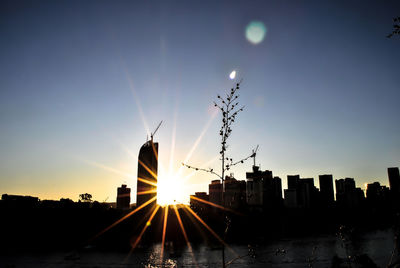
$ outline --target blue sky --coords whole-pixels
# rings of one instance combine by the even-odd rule
[[[160,160],[165,170],[177,171],[207,124],[207,128],[188,162],[199,166],[218,156],[218,141],[219,117],[212,118],[212,101],[233,85],[228,75],[234,69],[243,80],[239,101],[247,107],[239,116],[230,140],[230,154],[237,159],[248,154],[256,145],[260,145],[257,163],[281,177],[286,188],[286,175],[291,174],[317,178],[319,174],[333,174],[335,179],[353,176],[360,187],[367,182],[378,181],[388,185],[386,167],[400,166],[399,84],[400,38],[386,39],[392,28],[392,18],[400,15],[400,3],[392,1],[116,1],[2,1],[0,5],[0,142],[0,193],[28,194],[46,198],[68,197],[76,200],[81,192],[90,192],[96,200],[115,199],[117,186],[125,182],[136,192],[137,154],[146,137],[146,128],[154,129],[160,121],[164,121],[155,138],[160,142]],[[245,37],[246,26],[253,21],[261,21],[267,29],[265,39],[259,44],[252,44]],[[199,173],[185,181],[185,194],[207,190],[211,176]],[[251,161],[233,170],[237,179],[245,179],[245,172],[251,170]],[[217,160],[205,167],[220,167]]]

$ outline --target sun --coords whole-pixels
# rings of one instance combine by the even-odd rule
[[[183,179],[178,176],[179,175],[173,174],[169,174],[161,175],[158,177],[157,188],[157,203],[162,206],[175,204],[182,203],[185,198],[186,194],[184,191],[183,183]]]

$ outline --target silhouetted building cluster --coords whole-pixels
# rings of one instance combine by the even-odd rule
[[[233,175],[226,176],[223,183],[219,180],[213,180],[209,186],[209,195],[204,192],[195,194],[194,196],[218,205],[222,205],[227,208],[239,211],[262,212],[276,210],[284,207],[288,209],[323,209],[327,208],[348,209],[356,209],[366,204],[370,206],[379,205],[396,205],[400,197],[400,178],[398,167],[388,168],[388,173],[390,188],[383,186],[378,182],[367,184],[366,191],[366,196],[361,188],[356,186],[354,178],[335,179],[336,199],[334,190],[333,177],[331,174],[320,175],[319,180],[320,190],[314,184],[314,178],[300,178],[300,175],[287,175],[287,184],[288,188],[284,190],[284,198],[282,198],[282,183],[280,177],[274,177],[271,171],[267,170],[263,171],[257,166],[253,166],[253,172],[246,172],[246,181],[235,179]],[[204,209],[205,203],[191,198],[191,207]]]
[[[246,185],[246,191],[247,203],[250,210],[257,211],[263,210],[267,208],[278,207],[282,204],[282,188],[281,179],[278,177],[273,177],[272,172],[268,170],[264,171],[260,171],[258,166],[253,166],[253,172],[247,172],[246,175],[247,182]]]
[[[318,195],[318,189],[314,185],[314,178],[300,178],[300,175],[288,175],[287,177],[288,185],[288,189],[284,190],[284,195],[285,199],[284,202],[286,207],[291,208],[313,208],[316,204],[317,199]]]

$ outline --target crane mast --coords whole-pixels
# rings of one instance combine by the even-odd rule
[[[259,146],[258,144],[255,150],[252,150],[253,164],[253,166],[256,166],[256,153],[259,147]]]
[[[153,141],[153,137],[158,130],[161,125],[163,121],[163,119],[158,125],[154,131],[154,132],[151,133],[151,141]]]

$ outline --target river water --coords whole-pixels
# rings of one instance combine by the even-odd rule
[[[335,255],[342,259],[350,255],[357,255],[366,254],[376,264],[380,267],[386,267],[390,261],[394,245],[394,234],[392,230],[368,232],[358,237],[357,242],[344,240],[337,236],[320,236],[309,238],[301,238],[276,240],[264,245],[251,247],[250,256],[248,245],[229,245],[230,249],[226,249],[226,262],[236,259],[228,266],[232,267],[331,267],[333,258]],[[57,252],[49,254],[32,254],[26,253],[15,255],[0,255],[0,267],[94,267],[98,268],[109,267],[144,267],[148,268],[161,267],[161,245],[157,244],[148,249],[139,249],[130,254],[124,253],[110,253],[98,252],[94,249],[77,252]],[[205,245],[193,246],[192,252],[188,248],[176,249],[171,245],[167,245],[164,251],[163,267],[221,267],[221,250],[217,248],[211,248]],[[392,260],[397,260],[397,254]]]

